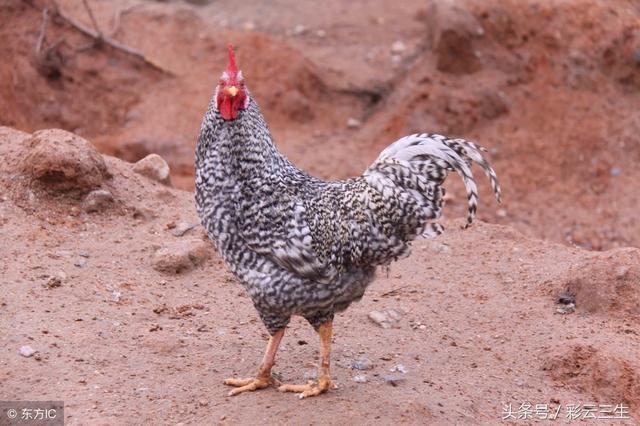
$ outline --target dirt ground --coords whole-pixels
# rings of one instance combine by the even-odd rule
[[[567,404],[627,404],[631,420],[592,420],[598,424],[637,424],[640,420],[640,249],[637,182],[640,177],[640,9],[634,1],[404,1],[391,8],[384,1],[327,1],[315,6],[296,2],[172,1],[89,1],[102,32],[143,52],[155,67],[107,46],[97,46],[52,13],[43,25],[43,11],[50,1],[0,1],[0,63],[0,126],[0,195],[0,399],[65,399],[67,424],[391,424],[498,424],[507,405],[540,404],[562,409],[558,423],[575,423],[564,417]],[[432,131],[474,139],[486,147],[504,188],[504,204],[495,204],[484,181],[478,223],[464,232],[460,228],[466,202],[460,183],[451,178],[443,237],[416,242],[412,256],[393,265],[387,277],[383,271],[364,299],[336,319],[332,371],[339,388],[321,397],[303,401],[270,389],[230,399],[221,381],[227,376],[253,374],[268,337],[250,302],[212,248],[204,249],[203,262],[174,274],[154,269],[156,251],[168,244],[208,244],[199,226],[176,237],[178,223],[197,224],[193,201],[193,151],[202,116],[225,61],[225,45],[233,43],[250,90],[263,109],[279,147],[296,164],[321,178],[341,178],[361,173],[388,143],[412,131]],[[107,171],[102,185],[115,199],[91,214],[82,202],[83,191],[46,191],[25,181],[20,166],[29,132],[60,127],[86,138],[105,155]],[[275,368],[284,381],[303,382],[317,362],[317,336],[298,319],[289,327]],[[130,163],[157,152],[170,163],[172,188],[135,174]],[[92,24],[79,0],[58,0],[64,11],[91,29]],[[384,329],[367,319],[372,310],[402,312],[394,327]],[[355,371],[350,365],[363,357],[371,362],[371,370]],[[575,299],[575,312],[557,301],[568,294]],[[18,352],[26,344],[37,352],[27,358]],[[514,424],[536,424],[534,419],[506,420]]]

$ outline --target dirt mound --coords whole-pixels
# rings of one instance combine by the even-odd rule
[[[640,365],[637,360],[627,360],[616,352],[605,348],[597,349],[589,345],[578,345],[571,348],[565,353],[550,359],[544,368],[552,379],[563,385],[570,386],[590,395],[597,402],[608,404],[626,403],[635,409],[640,406]]]
[[[42,6],[33,7],[27,1],[11,0],[0,4],[0,55],[11,60],[0,63],[0,97],[4,100],[0,105],[0,124],[7,125],[29,131],[46,128],[57,127],[74,132],[86,137],[109,133],[126,122],[129,108],[139,100],[145,88],[162,78],[161,74],[150,69],[123,53],[106,47],[93,46],[92,40],[73,29],[50,10],[47,18],[43,18]]]
[[[575,297],[575,303],[579,313],[582,310],[591,313],[596,313],[611,317],[620,318],[636,324],[640,324],[640,250],[633,248],[623,248],[590,255],[571,267],[564,278],[561,292],[569,294]]]
[[[99,187],[105,179],[111,177],[102,157],[89,142],[78,136],[60,129],[38,131],[24,141],[22,153],[23,157],[20,166],[21,172],[33,183],[38,183],[47,190],[55,191],[67,191],[72,190],[87,191]]]

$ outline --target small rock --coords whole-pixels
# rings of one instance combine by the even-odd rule
[[[153,220],[158,217],[158,213],[153,209],[146,206],[135,206],[133,210],[133,214],[132,215],[134,219],[139,219],[145,221]]]
[[[392,372],[399,372],[403,374],[406,374],[408,371],[405,366],[401,364],[398,364],[389,370]]]
[[[90,213],[105,210],[114,200],[112,194],[108,190],[100,189],[90,191],[84,199],[82,204],[82,208],[85,212]]]
[[[36,353],[36,352],[32,347],[28,345],[23,345],[25,346],[20,347],[19,352],[20,355],[24,357],[30,357]]]
[[[162,157],[156,154],[150,154],[134,164],[133,170],[137,173],[164,184],[166,185],[170,185],[170,170],[168,165]]]
[[[244,23],[243,26],[244,31],[250,32],[255,30],[255,23],[252,21],[248,21]]]
[[[392,385],[390,386],[396,387],[400,385],[402,383],[406,381],[406,378],[402,377],[403,376],[391,375],[386,375],[381,378],[386,382],[386,383]]]
[[[504,209],[499,209],[496,211],[496,215],[499,217],[503,218],[507,216],[507,211]]]
[[[79,190],[86,191],[99,187],[110,175],[103,157],[88,141],[72,133],[59,129],[49,129],[35,132],[32,136],[24,141],[24,151],[20,169],[27,175],[49,189],[59,191]]]
[[[188,239],[167,243],[154,253],[152,261],[153,268],[161,272],[168,272],[177,273],[191,269],[202,264],[210,255],[210,245],[202,240],[196,239]]]
[[[353,129],[358,128],[363,124],[357,119],[353,118],[349,118],[346,123],[347,127]]]
[[[617,167],[612,167],[610,170],[610,172],[611,176],[616,177],[620,175],[621,173],[621,168]]]
[[[305,26],[301,24],[299,24],[295,26],[293,30],[293,35],[300,35],[304,34],[307,30]]]
[[[189,231],[198,225],[194,223],[182,222],[178,222],[175,227],[171,231],[174,236],[179,237],[183,236],[184,235]]]
[[[369,359],[365,358],[361,358],[356,360],[355,360],[351,363],[351,367],[352,369],[361,370],[369,370],[373,368],[373,364]]]
[[[49,277],[47,281],[44,285],[46,288],[51,289],[61,287],[65,280],[66,280],[67,276],[63,271],[59,271],[54,275]]]
[[[326,35],[326,31],[321,29],[316,32],[317,37],[322,38],[324,38]]]
[[[199,401],[199,405],[203,407],[208,406],[209,402],[206,400],[202,399],[200,400]]]
[[[370,320],[382,327],[386,329],[390,328],[394,325],[404,316],[404,312],[394,309],[389,309],[382,311],[371,311],[368,316]]]
[[[122,292],[116,289],[112,289],[111,292],[112,301],[117,302],[115,303],[119,302],[122,296]]]
[[[86,258],[81,257],[75,260],[77,261],[74,262],[74,266],[81,268],[87,267],[86,266],[88,262]]]
[[[366,375],[362,374],[359,374],[355,376],[354,375],[353,379],[355,382],[360,383],[367,383],[368,381],[368,379]]]
[[[561,314],[569,314],[574,312],[575,310],[575,304],[573,303],[568,303],[570,304],[560,306],[556,309],[556,313]]]
[[[430,250],[436,253],[448,254],[452,251],[450,246],[446,244],[433,239],[426,239],[425,241],[424,239],[425,248]]]
[[[403,53],[406,49],[406,47],[405,43],[399,40],[399,41],[394,42],[391,47],[391,52],[394,54],[399,54]]]

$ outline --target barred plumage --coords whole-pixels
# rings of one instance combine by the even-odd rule
[[[476,213],[477,190],[470,167],[471,162],[479,164],[488,175],[498,200],[500,191],[496,175],[473,143],[460,139],[450,139],[434,134],[416,134],[405,137],[390,145],[360,177],[341,181],[325,182],[311,176],[293,166],[276,148],[257,104],[249,97],[248,107],[240,112],[236,120],[224,120],[212,102],[203,122],[196,155],[196,199],[199,216],[210,237],[231,269],[245,286],[269,332],[273,334],[285,326],[293,314],[303,315],[315,328],[352,302],[361,298],[367,285],[373,280],[376,266],[387,264],[409,253],[409,243],[417,236],[439,234],[443,228],[433,221],[440,217],[444,192],[442,185],[449,170],[455,170],[463,178],[468,194],[468,224]]]

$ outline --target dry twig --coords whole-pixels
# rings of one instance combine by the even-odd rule
[[[98,35],[98,38],[101,40],[103,37],[102,33],[100,30],[96,20],[93,14],[93,12],[88,3],[87,0],[82,0],[85,8],[92,22],[94,29]]]
[[[172,76],[176,76],[171,71],[167,70],[146,57],[143,53],[136,49],[132,48],[117,41],[98,32],[95,32],[83,24],[77,21],[61,9],[57,3],[58,2],[53,1],[57,15],[68,23],[77,30],[86,35],[92,38],[97,42],[106,44],[115,49],[123,52],[140,60],[151,67],[163,73]],[[90,10],[89,5],[85,3],[86,7]]]
[[[45,7],[42,11],[42,22],[40,30],[35,49],[36,55],[39,55],[42,48],[42,45],[44,41],[46,30],[47,25],[49,16],[48,15],[48,8]]]

